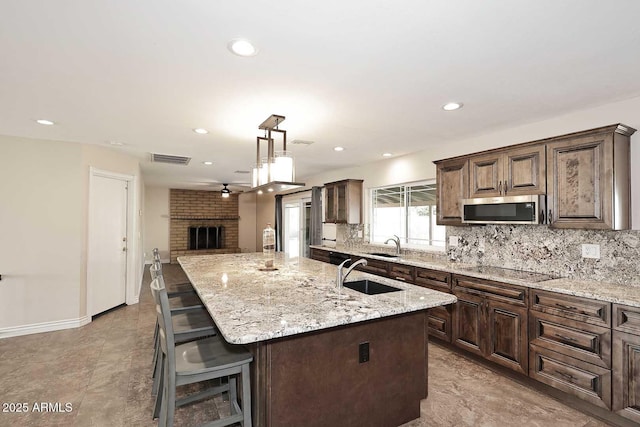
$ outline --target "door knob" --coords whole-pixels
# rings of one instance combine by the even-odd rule
[[[122,250],[124,252],[126,252],[126,247],[123,247]]]

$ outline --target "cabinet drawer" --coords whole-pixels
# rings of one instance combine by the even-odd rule
[[[611,329],[564,318],[546,313],[530,311],[530,343],[543,348],[550,350],[605,368],[611,369]]]
[[[361,266],[355,267],[359,270],[367,272],[373,274],[381,276],[388,276],[388,264],[387,262],[369,258],[364,258],[368,261],[366,266],[359,265]]]
[[[499,300],[519,305],[526,305],[527,297],[527,288],[519,286],[496,282],[482,279],[472,278],[464,276],[453,275],[453,289],[484,296],[488,298]]]
[[[530,345],[530,359],[529,376],[534,379],[582,399],[593,404],[611,410],[611,371],[555,352],[532,345]]]
[[[415,274],[414,284],[431,288],[437,290],[447,292],[451,292],[451,273],[416,267]]]
[[[328,251],[312,248],[311,247],[310,254],[310,258],[316,260],[328,263],[330,262],[329,257],[329,253]]]
[[[611,327],[611,304],[606,302],[585,298],[538,290],[531,290],[531,309],[564,317],[580,321],[607,327]]]
[[[640,334],[640,308],[617,304],[613,304],[613,328],[620,331]]]
[[[389,263],[389,277],[393,279],[406,281],[409,282],[413,282],[414,276],[415,267],[402,265],[393,263]]]
[[[427,311],[428,330],[429,334],[447,342],[451,342],[451,305],[446,306],[441,306],[432,308]]]

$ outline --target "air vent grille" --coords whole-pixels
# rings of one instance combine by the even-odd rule
[[[237,170],[233,173],[240,174],[248,174],[251,172],[247,170]]]
[[[290,144],[299,145],[310,145],[314,143],[314,141],[296,139],[289,142]]]
[[[190,157],[177,156],[173,155],[161,154],[155,153],[151,153],[151,162],[162,163],[181,165],[188,165],[191,159]]]

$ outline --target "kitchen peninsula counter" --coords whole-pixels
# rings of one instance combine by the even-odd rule
[[[226,340],[234,344],[246,344],[254,357],[251,367],[252,417],[254,426],[346,426],[357,425],[393,427],[420,417],[420,401],[427,397],[427,309],[454,303],[456,296],[353,270],[346,282],[366,278],[401,289],[394,292],[369,296],[347,288],[336,289],[336,266],[305,258],[287,258],[282,252],[274,255],[274,270],[265,271],[265,257],[260,253],[179,257],[179,262]]]

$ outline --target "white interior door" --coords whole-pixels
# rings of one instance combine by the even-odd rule
[[[91,180],[90,197],[89,233],[88,252],[88,269],[87,282],[89,297],[89,315],[93,316],[126,302],[127,222],[127,182],[123,180],[94,175]]]

